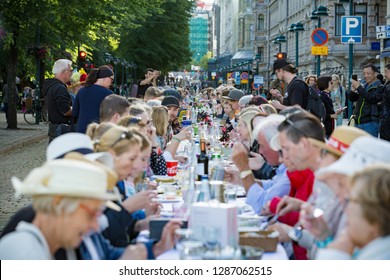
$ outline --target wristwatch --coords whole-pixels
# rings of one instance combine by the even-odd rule
[[[252,174],[252,170],[247,170],[240,172],[240,175],[239,175],[241,179],[244,179],[248,176]]]
[[[297,242],[302,238],[303,232],[302,234],[303,228],[302,226],[296,226],[298,227],[294,227],[290,232],[289,230],[288,236],[293,240]]]

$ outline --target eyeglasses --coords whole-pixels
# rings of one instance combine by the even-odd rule
[[[114,78],[110,77],[107,78],[110,78],[111,82],[114,82]]]
[[[101,216],[105,209],[105,207],[103,206],[96,210],[92,209],[88,206],[86,204],[80,203],[79,206],[82,209],[90,216],[90,219],[94,219],[99,217],[100,216]]]
[[[111,148],[113,147],[122,140],[125,139],[131,139],[133,137],[133,133],[132,133],[129,131],[125,131],[121,133],[119,137],[110,147]]]
[[[279,125],[282,126],[290,126],[292,127],[306,138],[308,138],[308,135],[301,129],[297,127],[295,122],[293,122],[290,118],[295,115],[301,114],[303,112],[299,111],[297,111],[290,114],[287,114],[285,120]]]

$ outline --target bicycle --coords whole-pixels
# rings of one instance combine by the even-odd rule
[[[24,119],[27,123],[31,125],[36,124],[36,111],[35,100],[32,99],[34,98],[28,97],[25,102],[26,102],[26,110],[24,114]],[[45,124],[49,123],[48,122],[48,116],[47,109],[44,103],[44,99],[40,99],[41,116],[41,120],[39,120]]]

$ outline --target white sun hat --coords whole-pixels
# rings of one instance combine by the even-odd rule
[[[316,173],[316,175],[327,173],[335,173],[347,175],[351,175],[356,172],[361,170],[365,167],[372,164],[379,163],[390,163],[390,142],[376,138],[368,136],[362,136],[353,141],[347,150],[339,160],[328,166],[320,169]]]
[[[114,168],[114,164],[112,156],[108,152],[104,152],[94,153],[94,148],[91,139],[87,135],[80,133],[75,133],[67,133],[55,138],[48,146],[46,152],[46,158],[48,162],[54,159],[63,158],[67,153],[72,152],[77,152],[82,154],[88,159],[93,161],[97,161],[105,165],[110,168]]]

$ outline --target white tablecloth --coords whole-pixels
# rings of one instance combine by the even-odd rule
[[[268,252],[264,253],[262,260],[288,260],[288,258],[286,252],[284,248],[281,244],[278,244],[276,252]],[[179,258],[179,254],[177,250],[171,250],[162,254],[155,259],[160,260],[178,260]]]

